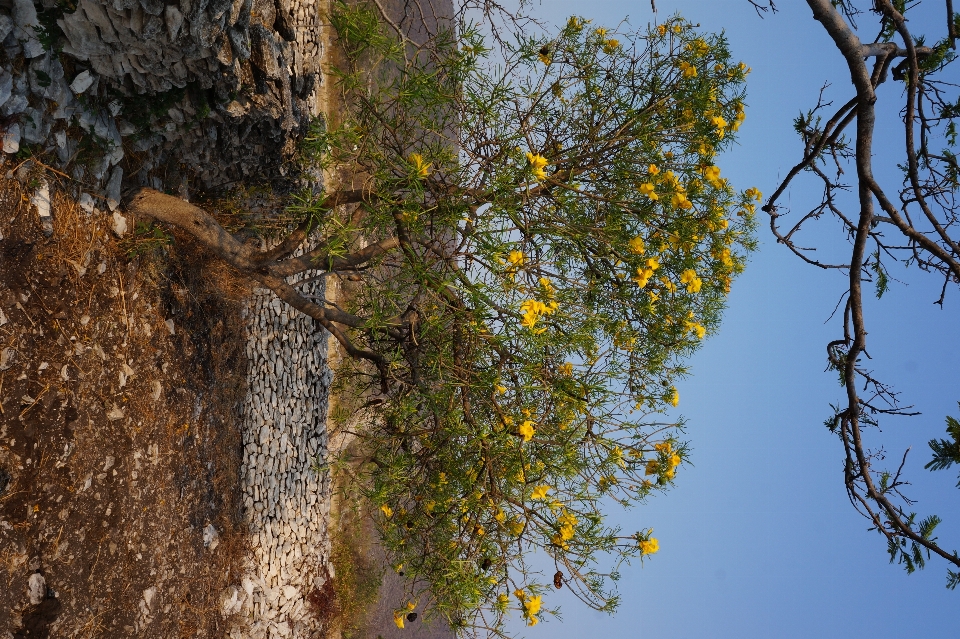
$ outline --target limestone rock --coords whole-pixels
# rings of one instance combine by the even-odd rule
[[[11,97],[13,89],[13,77],[11,73],[0,68],[0,106],[3,106]]]
[[[106,199],[108,207],[110,211],[115,211],[119,205],[120,199],[120,193],[123,174],[123,168],[117,165],[113,170],[110,178],[106,187]],[[117,214],[114,217],[114,231],[121,235],[126,232],[126,223],[125,218],[122,224],[122,231],[118,231]]]
[[[31,574],[28,580],[28,586],[27,593],[31,605],[39,605],[46,597],[46,591],[47,591],[45,578],[38,572]]]
[[[76,94],[82,94],[93,85],[95,78],[90,72],[89,70],[85,70],[77,75],[70,85],[70,89]]]
[[[40,25],[35,6],[31,0],[13,0],[13,19],[15,26],[14,32],[18,40],[22,42],[24,55],[29,59],[37,57],[43,54],[44,50],[36,35],[36,30]]]
[[[3,152],[11,154],[19,152],[21,137],[21,132],[19,123],[11,123],[6,129],[3,134],[2,147]]]
[[[31,199],[31,204],[36,208],[44,235],[48,237],[52,236],[54,231],[51,204],[50,189],[49,184],[46,179],[41,179],[40,185]]]

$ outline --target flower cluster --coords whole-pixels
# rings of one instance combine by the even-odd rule
[[[671,442],[663,442],[654,446],[658,454],[658,458],[649,460],[646,465],[645,474],[648,476],[655,475],[659,475],[669,480],[675,477],[676,468],[682,461],[680,455],[673,451]],[[674,387],[672,391],[678,402],[678,393]]]
[[[648,284],[649,280],[660,266],[659,259],[658,257],[652,257],[647,259],[643,267],[638,267],[636,276],[632,279],[640,288],[644,288]]]
[[[539,612],[542,606],[542,597],[539,595],[531,597],[523,589],[518,589],[514,591],[514,595],[518,598],[524,618],[527,620],[527,625],[534,626],[538,624],[539,620],[536,616]]]
[[[544,328],[536,329],[534,328],[538,320],[545,315],[549,316],[556,312],[558,308],[558,303],[552,300],[546,304],[538,300],[530,299],[520,303],[520,312],[522,316],[521,325],[532,330],[538,334],[546,329]]]
[[[569,550],[569,545],[567,542],[575,537],[575,527],[579,520],[565,508],[560,505],[559,509],[561,513],[557,520],[559,530],[551,539],[551,543],[565,550]]]
[[[549,162],[545,157],[531,152],[527,152],[526,157],[531,168],[531,172],[538,181],[546,180],[547,176],[545,169]]]
[[[697,276],[695,270],[691,269],[686,269],[681,275],[680,279],[681,283],[686,285],[687,292],[696,293],[700,291],[702,286],[702,279]]]

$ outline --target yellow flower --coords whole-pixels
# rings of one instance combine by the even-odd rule
[[[685,194],[679,192],[674,194],[672,198],[671,203],[673,207],[678,208],[685,210],[692,208],[693,204],[689,200]]]
[[[659,174],[660,173],[660,169],[654,164],[650,164],[648,168],[648,173],[653,176],[655,176]]]
[[[558,367],[558,371],[559,371],[561,375],[568,377],[572,375],[573,371],[573,363],[567,362]]]
[[[686,45],[686,49],[692,52],[694,55],[699,56],[705,55],[709,50],[709,48],[705,41],[699,38],[698,38],[691,42]]]
[[[393,619],[396,626],[400,629],[404,629],[404,611],[401,610],[394,613]]]
[[[697,323],[693,323],[688,327],[694,331],[698,339],[702,339],[704,337],[706,330],[701,324]]]
[[[672,27],[673,32],[678,34],[682,32],[683,28],[680,24],[675,24],[673,28]]]
[[[410,154],[409,161],[413,166],[418,177],[421,178],[426,178],[430,173],[431,163],[426,162],[421,154],[417,153]]]
[[[721,184],[719,181],[720,171],[719,167],[715,166],[709,166],[704,169],[703,173],[708,182],[715,186],[719,188]]]
[[[645,541],[639,541],[639,547],[641,555],[649,555],[654,554],[659,551],[659,546],[658,541],[655,537]]]
[[[654,201],[658,200],[658,196],[655,190],[655,186],[651,183],[644,183],[640,185],[639,190],[640,194],[645,196]]]
[[[519,434],[523,437],[523,442],[528,442],[534,437],[535,431],[532,420],[527,420],[520,425],[518,429]]]
[[[542,605],[542,599],[540,595],[530,598],[524,603],[525,613],[531,617],[535,615],[539,612]]]
[[[546,499],[547,493],[553,488],[547,485],[538,485],[532,490],[531,494],[531,498],[535,500],[539,500]]]
[[[680,279],[681,283],[685,284],[688,292],[695,293],[700,291],[702,284],[701,278],[697,277],[696,273],[693,269],[689,269],[682,272]]]
[[[667,27],[664,25],[659,25],[657,28],[658,35],[663,36],[665,35],[667,31]]]
[[[717,128],[717,133],[718,137],[723,138],[727,124],[726,120],[722,117],[718,115],[711,118],[710,122]]]
[[[544,48],[538,54],[538,58],[541,63],[548,65],[552,62],[552,59],[548,53],[544,53]]]
[[[408,602],[407,606],[407,610],[412,611],[416,608],[416,604],[413,602]]]
[[[595,34],[602,38],[603,37],[605,36],[608,30],[605,28],[600,27],[595,30]]]
[[[676,285],[671,281],[665,277],[661,277],[659,281],[664,287],[667,291],[671,293],[675,293],[677,289]]]
[[[645,469],[645,475],[649,476],[650,475],[654,475],[658,473],[658,469],[659,465],[656,460],[651,460],[647,462]]]
[[[643,254],[645,251],[645,244],[643,238],[638,236],[629,241],[628,245],[632,253],[639,254]]]
[[[677,66],[681,70],[683,77],[690,78],[697,77],[698,73],[697,68],[693,65],[685,61],[680,61]]]
[[[544,169],[548,165],[548,160],[541,155],[527,152],[526,157],[531,167],[531,171],[536,178],[541,181],[546,179],[547,175]]]
[[[515,536],[519,536],[524,529],[524,524],[520,520],[515,518],[511,518],[507,524],[508,529],[511,534]]]
[[[665,452],[666,454],[670,454],[673,445],[669,442],[664,442],[655,445],[654,447],[657,452]]]
[[[499,394],[504,394],[507,390],[507,388],[501,384],[497,384],[495,387],[496,392]]]
[[[669,400],[670,404],[675,407],[679,404],[679,394],[676,388],[672,386],[672,394]]]
[[[559,308],[559,304],[555,301],[550,301],[547,305],[540,301],[531,299],[522,302],[519,309],[522,316],[521,325],[532,329],[541,316],[546,315],[552,315]],[[539,334],[545,331],[546,327],[533,332]]]
[[[608,54],[612,54],[619,48],[620,44],[618,40],[614,39],[609,39],[604,42],[603,47],[604,52]]]
[[[641,288],[643,288],[647,285],[648,281],[653,274],[653,269],[649,268],[637,268],[637,275],[631,279]]]
[[[583,21],[575,16],[569,18],[567,25],[571,30],[578,31],[582,29],[583,25]]]
[[[383,504],[380,509],[387,518],[391,518],[393,513],[392,509],[389,505]]]
[[[505,514],[502,509],[498,507],[496,512],[493,518],[499,523],[504,523],[505,519]]]
[[[759,190],[754,187],[751,187],[745,191],[745,195],[749,198],[755,199],[758,202],[762,200],[762,194]]]
[[[678,466],[681,462],[681,460],[680,456],[674,453],[670,458],[669,460],[670,464],[674,467]]]
[[[512,265],[517,266],[522,266],[524,262],[524,254],[519,250],[512,250],[508,255],[508,260]]]
[[[655,256],[647,259],[646,264],[647,268],[654,270],[658,269],[660,267],[659,258]]]
[[[624,468],[626,464],[623,458],[623,451],[619,446],[615,446],[611,453],[611,457],[612,461],[622,468]]]

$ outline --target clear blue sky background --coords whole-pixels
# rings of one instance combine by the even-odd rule
[[[622,607],[614,618],[588,610],[563,591],[549,594],[548,605],[562,604],[564,617],[524,631],[526,637],[752,638],[824,638],[956,636],[960,625],[960,591],[945,590],[945,563],[933,559],[925,571],[909,576],[899,567],[888,565],[884,540],[851,508],[843,489],[840,442],[821,424],[842,394],[834,373],[825,373],[825,343],[841,335],[837,321],[824,324],[845,287],[842,275],[805,265],[772,240],[764,216],[759,236],[762,245],[743,276],[735,283],[722,330],[711,338],[692,362],[693,375],[680,386],[680,411],[688,420],[695,467],[682,467],[675,490],[619,517],[625,530],[653,527],[662,547],[651,563],[625,569],[621,581]],[[781,13],[760,20],[745,0],[656,0],[661,21],[678,11],[707,30],[726,32],[735,55],[751,66],[747,116],[737,147],[720,159],[723,171],[738,187],[757,186],[767,195],[801,155],[791,119],[815,104],[818,89],[827,80],[834,84],[829,94],[839,104],[853,96],[842,59],[803,1],[779,2]],[[920,514],[937,513],[945,520],[938,532],[949,549],[960,548],[960,498],[955,472],[930,473],[922,468],[930,456],[926,441],[944,433],[944,415],[957,415],[960,396],[960,294],[954,287],[943,310],[933,305],[941,283],[914,271],[895,272],[901,279],[881,301],[868,302],[869,347],[877,372],[923,412],[921,417],[884,419],[882,433],[869,432],[872,444],[889,450],[888,464],[895,468],[906,446],[914,447],[906,467]],[[612,27],[626,16],[638,27],[654,20],[648,0],[545,0],[534,12],[558,25],[573,13]],[[899,183],[895,166],[903,135],[896,122],[902,84],[891,83],[880,90],[880,134],[875,170],[892,192]],[[800,181],[785,200],[798,212],[819,202],[819,188],[812,181]],[[835,227],[826,225],[808,237],[819,246],[839,248]],[[929,9],[941,21],[942,2],[929,2]]]

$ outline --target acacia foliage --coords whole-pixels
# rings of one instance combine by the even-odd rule
[[[745,65],[733,61],[724,36],[700,32],[679,16],[653,29],[603,28],[577,16],[551,36],[523,37],[492,52],[474,24],[439,32],[419,47],[393,38],[365,6],[337,5],[332,18],[345,54],[336,75],[343,105],[340,120],[314,130],[307,145],[320,166],[352,169],[339,187],[364,194],[355,205],[322,211],[323,197],[302,203],[317,214],[317,235],[346,255],[358,241],[396,247],[354,271],[346,312],[362,319],[346,333],[360,351],[377,355],[344,361],[337,372],[341,394],[363,397],[364,404],[334,415],[358,433],[363,454],[359,469],[378,514],[377,526],[398,567],[454,627],[500,634],[511,609],[533,626],[542,618],[547,585],[527,561],[539,549],[557,564],[554,586],[566,585],[594,608],[612,611],[618,602],[611,580],[622,562],[650,556],[659,548],[649,529],[628,534],[605,522],[604,506],[635,504],[671,485],[689,450],[677,437],[679,425],[657,417],[680,399],[674,382],[686,372],[684,361],[719,324],[725,298],[753,243],[755,189],[737,192],[714,164],[717,154],[732,144],[744,114]]]

